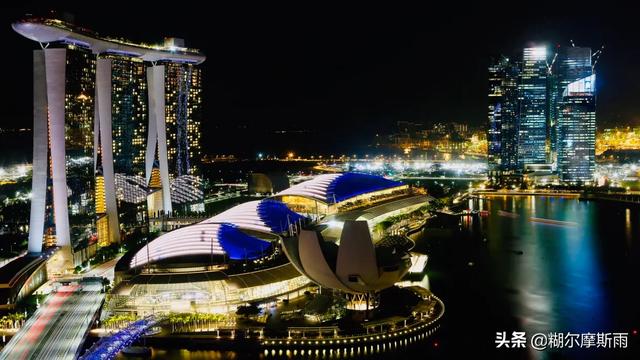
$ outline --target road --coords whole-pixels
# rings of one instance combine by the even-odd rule
[[[114,269],[117,262],[121,256],[117,257],[94,267],[86,273],[82,274],[82,276],[91,277],[104,277],[112,281],[114,280]]]
[[[100,281],[84,281],[80,284],[75,284],[58,287],[57,291],[50,294],[48,299],[12,338],[0,354],[0,360],[9,359],[17,359],[21,360],[32,359],[74,359],[78,349],[82,344],[85,335],[96,312],[99,308],[104,298]]]

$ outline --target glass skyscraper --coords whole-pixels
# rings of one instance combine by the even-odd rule
[[[519,109],[518,150],[518,167],[523,171],[527,165],[547,163],[548,146],[547,114],[548,110],[547,95],[547,49],[543,47],[524,48],[522,68],[518,87],[520,104]]]
[[[551,57],[545,47],[524,48],[521,66],[503,57],[489,66],[488,145],[488,161],[490,169],[494,174],[507,172],[532,170],[534,165],[548,165],[549,171],[553,163],[561,181],[573,183],[591,181],[594,169],[595,133],[595,78],[593,74],[591,49],[584,47],[558,47],[558,53]]]
[[[565,157],[572,152],[566,150],[567,139],[574,137],[571,134],[579,124],[574,122],[577,111],[580,106],[576,106],[576,100],[575,96],[569,96],[565,98],[567,90],[570,84],[593,75],[591,49],[586,47],[572,47],[564,47],[560,49],[557,65],[554,71],[557,79],[556,96],[557,101],[555,105],[557,115],[556,120],[555,139],[556,143],[557,155],[556,159],[561,180],[571,182],[575,181],[574,176],[563,172],[566,168],[566,164],[570,161]],[[595,97],[592,101],[588,100],[588,102],[593,102],[593,107],[595,107]],[[566,111],[571,103],[572,111]],[[590,105],[582,109],[589,111]],[[563,117],[571,117],[574,121],[567,118],[563,120]],[[585,181],[584,173],[580,180]],[[594,128],[594,132],[593,137],[595,137],[595,124],[593,124]],[[579,102],[587,101],[586,97]],[[565,108],[565,102],[567,102],[567,108]],[[586,127],[582,130],[588,131]],[[562,154],[559,152],[562,148]],[[595,148],[595,141],[593,145]]]
[[[595,168],[595,144],[596,122],[595,87],[595,73],[568,84],[563,92],[560,119],[558,125],[558,172],[562,181],[572,183],[583,183],[592,181]]]
[[[513,171],[517,169],[518,123],[518,95],[517,80],[519,72],[517,63],[503,56],[497,61],[492,63],[489,68],[489,96],[488,117],[489,125],[487,137],[488,143],[488,158],[490,171],[495,172]]]

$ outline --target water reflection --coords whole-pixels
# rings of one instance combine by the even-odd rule
[[[320,350],[317,354],[315,349],[299,349],[265,354],[261,352],[250,354],[214,351],[154,350],[154,359],[165,359],[304,358],[338,359],[359,357],[392,359],[409,357],[422,358],[440,354],[439,358],[454,358],[471,350],[477,354],[495,354],[495,331],[526,331],[529,336],[537,332],[607,332],[628,331],[639,324],[637,300],[628,295],[637,282],[640,259],[640,213],[638,209],[602,203],[580,201],[574,198],[519,196],[501,196],[469,202],[471,210],[488,210],[489,216],[453,222],[450,228],[438,226],[416,234],[416,248],[428,252],[427,276],[418,281],[442,298],[448,308],[444,318],[447,327],[434,338],[405,340],[373,346]],[[531,352],[525,355],[529,358],[552,357],[552,352]],[[602,358],[603,352],[590,352],[587,356]],[[551,222],[531,221],[532,217],[551,220]],[[585,358],[584,353],[573,358]],[[156,351],[165,351],[156,357]]]
[[[625,209],[623,217],[620,211],[597,203],[581,201],[574,198],[526,196],[522,197],[478,199],[474,201],[473,209],[486,208],[490,214],[488,218],[480,218],[480,224],[463,223],[470,238],[476,232],[480,231],[488,237],[490,268],[494,276],[494,283],[488,286],[504,289],[506,300],[519,329],[531,334],[538,332],[561,331],[584,332],[621,331],[619,315],[615,313],[615,293],[603,285],[617,275],[609,263],[631,261],[623,256],[630,251],[621,252],[618,239],[615,234],[624,232],[625,248],[637,247],[638,234],[633,234],[630,209]],[[518,213],[518,217],[499,216],[500,211]],[[545,356],[546,354],[534,352],[531,357]],[[507,269],[501,273],[494,273],[499,269]]]

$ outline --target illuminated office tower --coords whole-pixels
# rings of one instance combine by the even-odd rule
[[[514,171],[517,169],[518,121],[518,95],[517,80],[519,71],[518,64],[503,56],[489,66],[489,95],[488,116],[489,124],[487,136],[488,144],[488,159],[491,173]]]
[[[569,47],[563,47],[557,46],[556,60],[552,62],[549,68],[548,81],[548,141],[550,150],[548,162],[557,166],[558,130],[561,115],[562,115],[561,109],[563,101],[563,94],[568,84],[591,75],[592,71],[592,56],[590,48],[573,46]]]
[[[572,183],[584,183],[592,181],[595,168],[595,145],[596,123],[595,84],[595,73],[568,84],[564,90],[562,99],[561,112],[558,127],[558,172],[562,181]]]
[[[522,68],[518,87],[520,104],[519,109],[518,151],[518,167],[523,171],[527,165],[543,164],[547,163],[549,148],[547,122],[548,103],[547,98],[547,49],[543,47],[524,48]]]

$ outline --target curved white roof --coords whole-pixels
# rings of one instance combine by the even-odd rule
[[[205,255],[220,255],[225,254],[232,259],[259,257],[270,244],[269,242],[243,232],[242,230],[251,230],[264,233],[277,234],[287,230],[290,224],[298,221],[301,216],[291,211],[282,203],[267,199],[243,203],[199,223],[181,228],[162,235],[152,241],[137,252],[130,262],[130,267],[135,267],[163,259],[182,256]]]
[[[149,262],[153,262],[167,258],[189,255],[204,255],[215,254],[219,255],[226,254],[219,241],[219,233],[221,224],[196,224],[172,231],[155,239],[138,251],[131,261],[129,266],[134,267],[143,265]]]
[[[328,202],[327,196],[329,187],[332,183],[342,175],[340,172],[335,174],[327,174],[319,175],[310,180],[297,184],[276,194],[275,196],[280,196],[287,195],[308,197],[314,199],[324,202]]]
[[[311,198],[329,204],[341,202],[352,198],[356,196],[364,194],[405,185],[400,182],[387,179],[383,177],[363,173],[347,172],[345,173],[320,175],[310,180],[295,185],[276,194],[275,196],[291,195]]]
[[[258,207],[261,201],[259,200],[243,203],[201,222],[202,223],[229,223],[234,224],[241,228],[251,230],[266,232],[271,232],[272,230],[261,218],[258,211]]]

